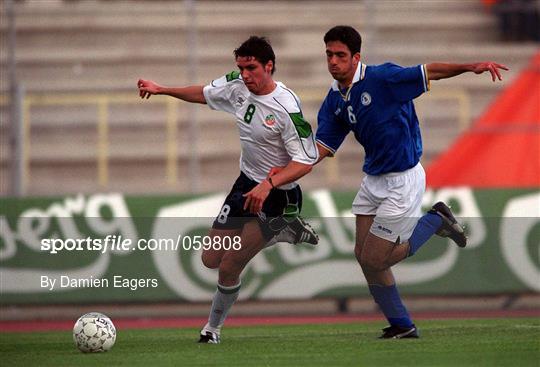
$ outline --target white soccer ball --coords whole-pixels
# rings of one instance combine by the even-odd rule
[[[90,312],[80,317],[76,322],[73,329],[73,339],[76,345],[79,350],[86,353],[91,352],[104,352],[110,350],[114,345],[116,338],[116,330],[110,318],[103,314],[96,312]]]

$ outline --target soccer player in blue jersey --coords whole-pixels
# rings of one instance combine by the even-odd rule
[[[352,211],[356,216],[356,235],[355,254],[368,283],[370,292],[391,325],[384,329],[381,338],[403,338],[418,337],[418,332],[400,298],[391,269],[393,265],[412,255],[434,234],[449,237],[461,247],[466,247],[466,238],[462,228],[444,203],[436,203],[428,213],[421,217],[421,205],[425,187],[425,171],[419,162],[422,151],[422,145],[419,124],[413,103],[413,99],[428,91],[432,80],[448,78],[467,72],[481,73],[489,71],[493,80],[501,80],[500,69],[507,70],[506,66],[491,62],[465,64],[433,63],[408,67],[403,67],[390,63],[374,66],[366,65],[360,62],[361,35],[353,28],[348,26],[336,26],[328,31],[324,37],[328,69],[334,81],[319,111],[316,137],[319,153],[319,161],[325,157],[334,155],[348,134],[352,132],[365,151],[363,170],[366,174],[352,205]]]

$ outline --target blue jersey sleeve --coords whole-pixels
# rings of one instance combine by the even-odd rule
[[[320,108],[318,115],[318,126],[316,136],[316,141],[330,151],[333,156],[343,142],[346,136],[350,131],[349,126],[338,118],[334,113],[335,112],[331,107],[330,91]]]
[[[425,65],[419,65],[411,67],[404,67],[390,63],[382,65],[382,71],[383,77],[387,85],[390,89],[395,99],[401,102],[405,102],[415,99],[423,93],[429,91],[429,81]]]

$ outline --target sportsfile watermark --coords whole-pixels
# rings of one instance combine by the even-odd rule
[[[226,197],[226,193],[192,198],[162,197],[135,198],[109,193],[61,198],[25,199],[0,199],[0,255],[2,302],[15,304],[38,303],[71,303],[94,302],[96,298],[117,302],[190,301],[213,300],[218,272],[209,269],[203,261],[202,250],[214,244],[215,248],[248,248],[253,238],[245,237],[234,246],[235,238],[230,237],[226,243],[213,241],[209,234]],[[466,188],[426,191],[422,213],[427,212],[435,202],[442,201],[451,206],[455,216],[464,227],[467,238],[466,248],[459,247],[450,239],[434,235],[411,258],[395,267],[395,275],[401,279],[404,292],[433,294],[442,290],[447,294],[539,292],[538,276],[540,270],[538,258],[540,221],[539,212],[540,190],[498,191],[474,191]],[[369,294],[367,287],[357,276],[359,268],[355,255],[356,218],[350,212],[355,193],[345,194],[317,190],[306,193],[304,209],[301,214],[319,236],[319,245],[304,244],[292,245],[286,241],[267,246],[249,262],[242,276],[243,297],[251,299],[290,298],[310,298],[332,294],[346,297]],[[377,220],[377,229],[386,235],[395,228]],[[224,232],[236,235],[240,230]]]
[[[56,238],[45,238],[40,241],[40,250],[52,254],[57,254],[63,251],[93,251],[104,253],[111,251],[174,251],[183,250],[188,251],[193,250],[197,251],[202,250],[240,250],[242,247],[240,236],[207,236],[197,235],[189,236],[179,235],[175,238],[140,238],[135,241],[120,235],[108,235],[103,238],[68,238],[64,239]]]

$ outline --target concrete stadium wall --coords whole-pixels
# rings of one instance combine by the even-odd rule
[[[172,184],[166,181],[166,111],[163,106],[137,101],[136,81],[139,77],[150,78],[167,85],[183,85],[191,80],[187,72],[190,52],[187,40],[190,23],[183,1],[55,1],[25,0],[16,3],[17,48],[16,52],[18,76],[28,95],[47,96],[63,95],[78,96],[87,93],[110,95],[133,94],[134,104],[110,106],[109,113],[109,181],[105,187],[99,185],[97,175],[98,138],[95,105],[37,106],[31,108],[28,195],[44,195],[80,192],[117,191],[132,193],[183,192],[190,191],[189,165],[191,151],[196,148],[201,164],[201,175],[197,191],[225,190],[238,173],[239,143],[232,117],[201,107],[196,108],[199,141],[195,148],[189,134],[188,107],[180,102],[177,107],[177,181]],[[503,44],[497,41],[495,18],[483,9],[480,1],[454,1],[436,2],[414,1],[271,1],[197,1],[195,21],[198,33],[196,83],[206,83],[236,68],[231,51],[251,34],[265,35],[272,41],[277,55],[277,78],[296,91],[303,100],[305,117],[316,127],[316,113],[331,81],[326,69],[322,37],[329,28],[337,24],[349,24],[358,28],[364,37],[363,62],[377,63],[389,60],[405,65],[439,61],[467,62],[493,59],[509,65],[512,70],[505,75],[505,82],[492,84],[488,76],[463,76],[432,84],[432,92],[418,99],[417,108],[422,119],[425,149],[424,164],[449,146],[461,130],[459,125],[464,109],[468,122],[480,115],[496,94],[515,77],[530,55],[538,48],[537,44]],[[324,163],[301,181],[306,188],[331,186],[347,189],[356,188],[362,175],[363,152],[350,136],[332,164]],[[0,195],[6,195],[9,190],[9,116],[4,104],[0,109],[0,175]],[[6,75],[7,59],[6,44],[7,24],[5,11],[2,7],[0,27],[2,75]],[[7,78],[3,76],[0,80],[0,94],[8,91]],[[465,96],[464,105],[456,96]],[[451,98],[437,98],[444,94],[450,94]]]

